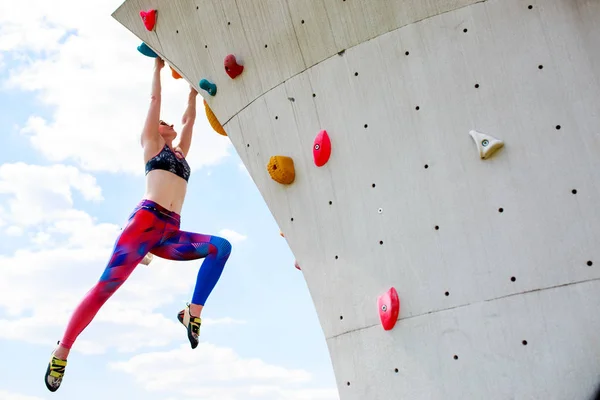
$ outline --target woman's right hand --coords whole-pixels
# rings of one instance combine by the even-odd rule
[[[155,68],[159,70],[161,70],[164,66],[165,65],[164,60],[159,57],[156,57],[155,60]]]

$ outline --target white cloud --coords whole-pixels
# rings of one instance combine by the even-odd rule
[[[0,389],[0,399],[5,400],[43,400],[42,398],[35,396],[31,396],[23,394],[8,391]]]
[[[230,229],[223,229],[221,230],[220,230],[218,235],[226,239],[232,243],[233,244],[234,244],[238,243],[247,239],[247,236],[241,234],[237,232]]]
[[[88,201],[99,201],[103,199],[100,188],[97,184],[95,178],[91,175],[82,173],[72,166],[59,165],[47,166],[30,165],[20,162],[18,163],[0,165],[0,194],[12,196],[7,203],[8,209],[4,211],[0,208],[0,217],[16,226],[30,226],[53,220],[57,218],[76,218],[76,215],[66,215],[73,205],[73,190],[77,191]]]
[[[17,61],[18,67],[13,70],[5,87],[37,92],[41,102],[51,110],[50,118],[46,119],[40,115],[31,115],[21,132],[29,137],[36,149],[53,162],[75,162],[81,167],[90,171],[124,172],[139,175],[143,174],[142,155],[139,138],[148,107],[154,60],[140,54],[136,48],[140,41],[111,17],[111,13],[121,4],[121,0],[106,1],[98,0],[82,3],[75,0],[60,1],[60,5],[40,0],[30,0],[27,7],[15,7],[10,3],[0,5],[0,55],[3,50]],[[194,138],[188,160],[193,169],[215,164],[228,157],[231,146],[228,139],[213,132],[206,119],[200,95],[197,102],[197,117]],[[188,84],[182,80],[174,80],[167,65],[162,73],[163,91],[162,118],[174,123],[177,129],[187,103]],[[26,51],[38,52],[32,55]]]
[[[16,226],[12,225],[14,226],[10,226],[5,230],[5,234],[8,236],[10,236],[17,237],[23,235],[23,228],[18,226]]]
[[[311,374],[304,370],[287,368],[267,363],[259,359],[244,359],[231,349],[217,346],[201,342],[197,349],[191,350],[187,344],[169,351],[138,354],[126,361],[109,364],[111,368],[131,375],[140,386],[148,391],[178,391],[181,395],[208,400],[245,400],[249,399],[272,400],[331,400],[338,399],[337,390],[331,388],[319,389],[304,389],[312,380]],[[159,370],[156,365],[162,365]],[[187,383],[194,382],[192,386]]]

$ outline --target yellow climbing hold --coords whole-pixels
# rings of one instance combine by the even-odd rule
[[[224,136],[228,136],[221,124],[216,117],[205,100],[204,99],[205,110],[207,118],[210,124],[215,131],[220,134]]]
[[[295,179],[295,172],[293,160],[289,157],[283,156],[272,156],[267,166],[268,171],[272,179],[279,183],[284,184],[291,184]]]

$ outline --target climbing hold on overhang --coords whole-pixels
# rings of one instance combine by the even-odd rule
[[[147,253],[140,263],[147,266],[150,264],[153,259],[153,254],[151,253]]]
[[[215,96],[217,92],[217,88],[215,84],[210,82],[206,79],[202,79],[199,84],[200,88],[207,91],[211,96]]]
[[[180,74],[175,70],[174,70],[172,66],[170,66],[171,71],[172,73],[172,77],[176,79],[180,79],[182,78]]]
[[[301,270],[301,269],[297,261],[298,260],[295,260],[295,264],[294,265],[296,269]],[[280,231],[280,236],[285,237],[283,233],[283,232]]]
[[[140,11],[140,16],[144,24],[144,25],[148,31],[152,31],[155,27],[157,11],[154,9],[147,11]]]
[[[378,307],[381,322],[385,331],[390,330],[395,326],[399,313],[400,307],[400,303],[398,295],[396,289],[392,286],[387,292],[383,294],[378,297]]]
[[[272,156],[267,166],[268,171],[272,179],[281,184],[291,184],[295,179],[295,172],[293,160],[289,157],[285,156]]]
[[[148,57],[155,58],[159,56],[144,42],[142,42],[137,48],[140,53]]]
[[[495,138],[489,135],[479,132],[475,130],[471,130],[469,133],[475,142],[481,159],[486,159],[490,157],[498,150],[504,146],[503,141]]]
[[[330,139],[326,131],[322,130],[316,137],[314,141],[313,148],[313,156],[314,162],[316,166],[320,167],[326,164],[329,159],[331,152],[331,144]]]
[[[206,100],[204,100],[205,112],[208,120],[212,128],[218,133],[224,136],[227,136],[227,134],[215,115],[210,108]]]
[[[230,54],[225,57],[224,62],[224,66],[226,73],[231,77],[229,78],[234,79],[238,76],[243,72],[244,67],[237,62],[236,57],[232,54]]]

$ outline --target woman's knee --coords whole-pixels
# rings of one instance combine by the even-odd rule
[[[216,257],[221,259],[223,258],[227,259],[230,255],[232,250],[232,246],[230,242],[226,239],[221,237],[213,236],[211,242],[216,249]]]

